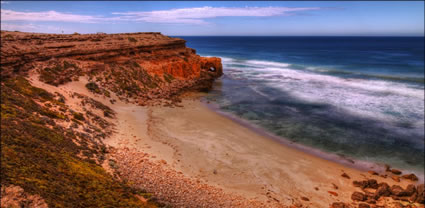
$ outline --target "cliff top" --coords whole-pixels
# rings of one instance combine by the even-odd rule
[[[133,49],[146,49],[154,47],[166,47],[174,45],[184,45],[186,41],[182,39],[165,36],[160,33],[134,33],[106,34],[102,33],[96,34],[49,34],[33,33],[17,32],[1,31],[1,54],[2,58],[1,63],[3,65],[15,64],[16,58],[27,55],[30,56],[35,56],[39,58],[44,57],[48,58],[92,54],[102,52],[109,52],[118,50]]]

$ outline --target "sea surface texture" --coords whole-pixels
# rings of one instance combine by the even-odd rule
[[[295,143],[318,149],[324,152],[342,155],[368,163],[389,164],[395,167],[416,172],[423,175],[424,169],[424,39],[415,37],[181,37],[187,40],[187,45],[203,56],[217,56],[222,58],[224,69],[224,75],[207,98],[217,103],[221,111],[225,111],[262,128],[266,131]]]

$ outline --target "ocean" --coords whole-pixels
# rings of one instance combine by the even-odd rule
[[[339,155],[369,164],[388,164],[396,168],[415,172],[424,175],[424,37],[188,37],[180,37],[187,40],[187,46],[196,49],[201,56],[216,56],[222,58],[224,74],[215,84],[213,89],[205,98],[216,104],[219,110],[231,114],[264,130],[283,140],[319,150],[326,153]]]

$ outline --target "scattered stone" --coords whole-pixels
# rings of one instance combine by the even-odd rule
[[[333,183],[332,184],[334,189],[338,189],[339,187]]]
[[[391,172],[396,175],[399,175],[403,173],[399,170],[397,169],[391,169]]]
[[[380,175],[376,172],[371,170],[367,172],[370,174],[373,175]]]
[[[357,201],[365,201],[367,198],[363,193],[359,192],[354,192],[351,197],[352,200]]]
[[[370,180],[357,181],[353,181],[353,185],[356,187],[360,187],[361,189],[370,188],[377,189],[378,187],[377,181],[374,179],[368,179]]]
[[[416,200],[417,204],[418,203],[424,204],[425,200],[425,197],[424,184],[419,184],[421,185],[418,185],[416,189],[417,189],[417,195],[418,193]]]
[[[389,172],[391,171],[391,167],[387,164],[385,164],[385,168],[386,170],[384,171]]]
[[[416,194],[416,189],[415,185],[411,184],[410,184],[406,187],[405,191],[407,196],[412,196],[415,192]]]
[[[362,189],[367,187],[367,181],[353,181],[353,185],[356,187],[358,187],[362,188]]]
[[[332,202],[331,208],[350,208],[350,206],[342,202],[334,202],[333,204]]]
[[[334,196],[338,196],[338,194],[337,193],[332,191],[328,191],[328,193]]]
[[[344,173],[341,175],[341,176],[345,178],[350,179],[350,176],[348,174]]]
[[[400,177],[398,176],[393,176],[395,175],[391,176],[392,179],[397,182],[400,182]]]
[[[368,198],[366,201],[366,203],[372,204],[376,204],[376,200],[371,198]]]
[[[391,188],[391,193],[396,196],[407,196],[407,193],[401,186],[397,185],[393,185]]]
[[[365,203],[360,203],[358,207],[359,208],[370,208],[370,205],[369,205]]]
[[[302,200],[306,201],[310,201],[309,198],[305,197],[301,197]]]
[[[384,182],[379,184],[377,189],[375,193],[374,194],[374,199],[378,199],[382,196],[389,196],[391,195],[391,191],[389,185],[386,183]]]
[[[373,179],[370,179],[366,182],[368,182],[368,184],[367,188],[371,188],[376,189],[378,188],[378,185],[377,180]]]
[[[418,177],[414,174],[413,173],[411,174],[406,174],[400,177],[404,178],[402,179],[407,179],[413,181],[418,181]]]

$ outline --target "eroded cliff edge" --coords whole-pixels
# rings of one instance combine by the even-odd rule
[[[222,74],[221,59],[212,57],[208,58],[200,57],[194,50],[186,47],[184,40],[165,36],[155,33],[66,35],[25,33],[1,31],[1,166],[2,206],[33,207],[155,207],[160,205],[151,194],[132,186],[118,175],[109,173],[103,167],[114,168],[114,163],[106,158],[110,148],[102,142],[114,133],[116,118],[116,112],[105,104],[114,103],[118,100],[143,105],[161,104],[172,105],[179,102],[179,96],[186,91],[206,91],[210,89],[214,80]],[[65,92],[60,90],[65,84],[79,80],[83,80],[90,94],[83,94],[77,89]],[[101,98],[107,102],[100,102],[92,97]]]
[[[92,82],[91,86],[95,92],[107,95],[113,92],[123,99],[127,99],[143,105],[149,103],[152,99],[161,98],[172,100],[179,99],[175,97],[185,91],[192,90],[206,91],[210,89],[215,78],[222,76],[222,66],[220,58],[212,57],[199,57],[194,49],[186,47],[186,40],[165,36],[159,33],[94,34],[79,35],[38,34],[2,31],[1,65],[2,67],[1,74],[4,78],[19,74],[24,75],[31,71],[37,71],[42,81],[56,86],[77,79],[85,74]]]

